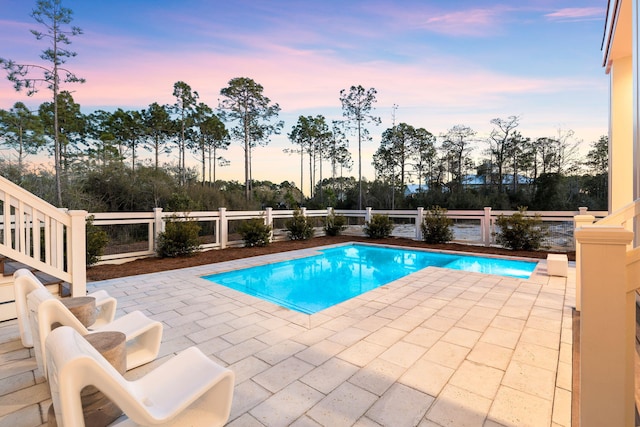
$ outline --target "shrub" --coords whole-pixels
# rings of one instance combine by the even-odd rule
[[[285,221],[285,226],[288,232],[288,235],[291,240],[306,240],[314,236],[314,228],[312,223],[308,217],[304,216],[300,210],[296,209],[293,213],[293,219]]]
[[[543,239],[549,235],[548,230],[542,225],[542,221],[540,215],[530,216],[526,215],[527,207],[519,207],[519,211],[510,216],[500,215],[496,221],[496,225],[500,227],[500,231],[494,234],[496,237],[496,242],[506,248],[514,250],[537,250],[541,248]]]
[[[378,214],[374,214],[371,219],[372,220],[365,223],[364,231],[368,237],[376,239],[389,237],[393,231],[394,225],[390,218],[386,215]]]
[[[104,250],[109,240],[107,233],[102,229],[93,224],[94,216],[92,215],[87,217],[86,222],[86,265],[91,266],[97,263],[102,255],[104,254]]]
[[[453,225],[453,221],[449,218],[446,215],[447,210],[438,206],[434,206],[427,212],[421,225],[423,240],[427,243],[437,244],[438,243],[445,243],[453,239],[453,233],[450,227]]]
[[[157,249],[157,253],[159,257],[173,257],[190,255],[198,251],[200,247],[199,233],[201,228],[195,220],[186,217],[181,221],[176,214],[167,219],[165,226],[165,231],[159,234]]]
[[[262,247],[267,246],[270,242],[272,227],[264,223],[264,219],[258,218],[253,218],[242,223],[237,229],[238,232],[242,237],[245,243],[245,247],[255,247],[253,246]]]
[[[327,236],[337,236],[341,234],[346,228],[346,218],[341,215],[335,215],[335,211],[332,209],[331,213],[326,217],[324,229]]]

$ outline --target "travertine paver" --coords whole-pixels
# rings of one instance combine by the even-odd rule
[[[367,417],[381,425],[403,427],[411,427],[417,425],[428,409],[433,399],[433,397],[414,389],[401,384],[395,384],[379,399],[375,403],[371,409],[366,413]]]
[[[489,419],[497,422],[503,425],[511,426],[534,427],[550,426],[552,413],[552,401],[503,386],[499,390],[493,401],[492,407],[489,412]]]
[[[375,394],[381,396],[389,387],[395,383],[406,369],[391,362],[380,359],[376,359],[353,375],[349,380],[349,382]]]
[[[351,426],[359,419],[378,398],[376,395],[360,388],[346,381],[340,385],[315,406],[308,411],[308,415],[317,422],[324,426]]]
[[[215,361],[234,370],[236,381],[229,427],[295,426],[300,427],[335,426],[377,427],[382,426],[560,426],[569,427],[571,417],[572,307],[575,296],[573,271],[567,279],[534,275],[529,281],[430,267],[309,317],[204,280],[201,276],[231,269],[293,258],[309,251],[300,251],[88,284],[91,289],[104,289],[119,300],[119,314],[139,310],[165,324],[159,360],[125,374],[129,379],[138,378],[187,347],[196,345]],[[35,379],[33,353],[20,347],[16,322],[0,324],[0,426],[39,427],[45,423],[50,399],[47,384]]]
[[[469,427],[482,425],[484,421],[491,404],[491,400],[480,396],[449,384],[439,395],[432,407],[427,414],[427,418],[443,426]]]

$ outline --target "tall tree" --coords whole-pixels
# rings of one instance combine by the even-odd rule
[[[608,143],[608,136],[604,135],[591,144],[591,149],[586,156],[586,164],[589,168],[591,173],[595,175],[604,174],[608,172],[608,160],[609,156],[608,151],[609,144]]]
[[[146,140],[143,144],[143,148],[154,153],[154,167],[157,172],[159,165],[159,157],[160,153],[168,154],[170,151],[168,143],[174,132],[174,124],[171,118],[167,107],[154,102],[146,110],[142,110],[142,115],[146,130]]]
[[[372,115],[373,105],[376,101],[376,96],[377,92],[375,88],[366,89],[362,86],[350,86],[349,92],[345,89],[340,90],[340,99],[342,106],[343,115],[353,126],[357,133],[358,145],[358,178],[359,186],[358,209],[362,209],[362,151],[361,147],[363,138],[368,139],[368,131],[364,126],[368,123],[379,124],[381,121],[379,117]]]
[[[395,192],[399,178],[399,163],[396,151],[397,147],[393,145],[388,145],[382,144],[376,151],[373,156],[373,165],[376,172],[376,179],[381,180],[386,183],[391,191],[391,197],[389,197],[389,204],[385,206],[395,210]]]
[[[0,110],[0,144],[15,150],[18,166],[20,176],[22,176],[25,157],[30,154],[35,154],[41,148],[44,143],[42,126],[38,117],[29,110],[23,102],[16,102],[12,108],[8,111]]]
[[[452,175],[453,186],[459,191],[462,189],[465,174],[467,169],[470,165],[471,160],[469,155],[472,150],[472,137],[477,133],[469,127],[464,125],[456,125],[448,130],[446,134],[442,135],[443,139],[442,147],[445,152],[445,157],[448,163],[449,171]]]
[[[45,102],[39,106],[39,117],[43,125],[46,135],[48,135],[54,143],[51,151],[58,150],[61,183],[66,185],[67,173],[71,164],[75,158],[82,150],[79,145],[84,144],[84,137],[86,133],[86,117],[82,114],[80,105],[75,102],[70,92],[66,91],[61,91],[58,95],[56,103]],[[56,122],[58,125],[58,143],[55,143],[54,135]]]
[[[506,119],[498,118],[491,119],[490,123],[494,125],[489,137],[489,152],[491,156],[492,162],[495,166],[496,170],[496,176],[498,191],[503,192],[503,179],[505,164],[512,156],[512,151],[515,149],[513,144],[515,140],[512,138],[519,124],[519,116],[510,116]]]
[[[382,135],[381,147],[386,147],[391,153],[393,157],[393,165],[398,167],[398,177],[401,191],[410,177],[409,165],[413,163],[414,157],[418,150],[417,132],[414,127],[405,123],[401,123],[396,126],[385,130]]]
[[[513,192],[516,193],[519,185],[521,171],[527,168],[532,161],[531,143],[530,138],[523,137],[520,132],[514,131],[512,134],[508,143],[509,148],[508,152],[509,156],[505,165],[511,167],[513,179],[511,183]]]
[[[37,92],[40,84],[46,84],[47,88],[52,91],[53,113],[54,164],[56,181],[56,194],[58,205],[62,207],[61,162],[61,142],[59,137],[58,108],[58,95],[60,91],[61,74],[65,75],[63,82],[75,82],[84,83],[84,79],[78,77],[73,73],[62,66],[69,58],[77,56],[75,52],[68,50],[63,46],[71,44],[70,37],[82,34],[82,30],[76,26],[68,27],[72,20],[72,10],[62,6],[61,0],[38,0],[31,16],[36,22],[44,27],[44,31],[30,30],[37,40],[48,39],[49,47],[44,50],[40,57],[52,65],[48,66],[36,64],[20,64],[10,59],[0,58],[0,66],[7,71],[7,78],[13,82],[16,92],[27,88],[27,95],[31,95]]]
[[[89,159],[93,160],[103,169],[113,162],[122,162],[122,158],[116,144],[116,140],[110,125],[112,113],[102,110],[98,110],[87,117],[88,125],[88,133],[94,143],[88,148],[87,153]]]
[[[179,153],[179,170],[181,183],[183,186],[186,182],[186,161],[187,139],[187,131],[191,126],[193,122],[192,116],[195,110],[199,96],[198,92],[192,90],[188,84],[182,81],[179,81],[174,84],[173,96],[176,98],[176,102],[173,106],[173,110],[177,114],[180,127],[180,132],[178,141]]]
[[[125,111],[120,108],[113,113],[111,123],[111,131],[115,139],[120,146],[126,147],[131,154],[131,161],[132,173],[135,177],[135,167],[137,156],[137,147],[141,144],[146,133],[145,124],[142,115],[139,111]],[[123,155],[122,150],[120,155]]]
[[[198,139],[198,144],[197,144],[202,166],[202,185],[205,186],[206,176],[206,167],[208,162],[209,172],[209,183],[215,183],[215,168],[218,161],[217,154],[217,150],[226,150],[230,143],[229,138],[229,134],[223,122],[214,114],[212,109],[204,103],[200,103],[196,108],[194,119],[195,126],[197,127]]]
[[[311,139],[311,126],[312,116],[304,116],[300,115],[298,121],[293,127],[291,131],[288,135],[289,140],[294,144],[297,144],[300,148],[294,151],[300,154],[300,189],[302,198],[301,203],[303,202],[304,198],[304,153],[306,152],[310,153]],[[311,182],[310,197],[313,195],[313,182]],[[294,152],[291,149],[290,152]]]
[[[417,128],[414,134],[414,160],[413,167],[416,172],[418,180],[418,188],[422,191],[422,182],[425,182],[429,188],[433,187],[435,183],[441,182],[441,168],[438,160],[438,154],[435,146],[436,138],[432,133],[423,128]]]
[[[587,153],[585,163],[589,170],[591,176],[587,178],[585,185],[587,192],[591,194],[598,204],[601,209],[606,209],[608,204],[608,158],[608,136],[601,136],[598,141],[591,143],[591,150]]]
[[[566,130],[559,128],[557,130],[557,144],[555,172],[561,175],[565,176],[568,174],[577,172],[579,168],[578,150],[581,141],[574,139],[575,132],[570,129]]]
[[[245,197],[247,201],[251,199],[252,190],[251,159],[252,149],[259,145],[268,145],[271,134],[278,134],[283,126],[283,121],[270,122],[278,117],[280,110],[278,103],[272,103],[270,99],[263,94],[264,87],[252,79],[245,77],[238,77],[230,80],[226,88],[221,89],[220,94],[225,97],[220,104],[223,121],[237,121],[238,125],[231,130],[231,136],[242,143],[244,151],[245,162]]]
[[[351,160],[351,155],[348,149],[348,141],[345,135],[342,122],[333,120],[332,123],[332,127],[330,139],[328,145],[329,147],[327,155],[330,161],[332,170],[332,177],[335,184],[337,173],[337,166],[350,168]]]
[[[313,192],[315,185],[315,170],[316,163],[319,163],[320,173],[319,181],[322,181],[322,163],[324,155],[328,148],[328,142],[331,136],[324,116],[319,115],[315,116],[299,116],[298,121],[288,136],[291,142],[300,146],[301,164],[302,168],[302,160],[305,150],[309,156],[309,169],[310,197],[314,196]],[[301,186],[303,186],[303,173],[301,167]],[[321,184],[318,189],[322,192]]]

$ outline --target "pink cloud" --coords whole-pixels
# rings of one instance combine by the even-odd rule
[[[456,36],[485,36],[494,34],[497,27],[501,21],[502,11],[498,9],[471,9],[446,13],[431,17],[424,20],[422,25],[425,29],[439,33]]]
[[[596,7],[586,7],[584,8],[563,8],[551,13],[544,15],[551,20],[562,21],[577,21],[601,19],[605,16],[605,9]]]

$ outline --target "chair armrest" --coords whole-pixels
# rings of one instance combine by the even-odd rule
[[[97,311],[96,322],[90,327],[99,327],[105,325],[114,321],[117,307],[117,300],[109,295],[106,291],[101,290],[86,295],[95,298]]]
[[[131,387],[135,390],[138,398],[156,418],[166,420],[180,413],[223,379],[234,376],[233,372],[221,366],[210,359],[196,347],[190,347],[180,353],[139,380],[130,383]],[[133,418],[132,414],[127,414]]]

